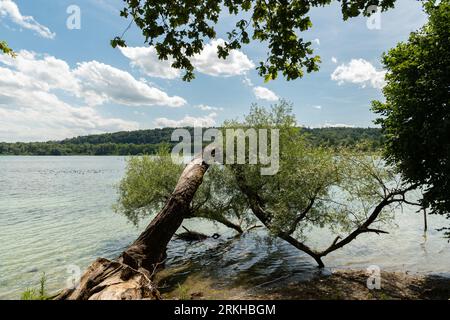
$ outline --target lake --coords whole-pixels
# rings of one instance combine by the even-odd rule
[[[96,257],[114,258],[134,239],[145,226],[134,227],[125,217],[113,212],[112,207],[117,198],[115,187],[123,175],[126,164],[126,157],[12,157],[0,157],[0,299],[17,299],[26,288],[36,286],[43,272],[47,275],[49,291],[61,289],[76,269],[84,270]],[[231,231],[203,221],[186,221],[185,227],[209,234],[217,232],[223,235],[218,239],[209,239],[204,242],[189,244],[176,240],[170,243],[168,266],[173,267],[192,261],[192,268],[209,275],[215,272],[221,277],[231,279],[252,279],[262,282],[286,273],[304,280],[318,271],[310,257],[294,249],[281,240],[271,240],[262,229],[239,239],[229,240],[232,235]],[[450,244],[434,229],[448,224],[448,220],[438,216],[429,216],[429,230],[425,236],[423,230],[423,216],[407,209],[397,213],[396,222],[388,235],[362,235],[352,244],[324,259],[325,264],[331,268],[365,268],[375,264],[384,270],[437,274],[450,277]],[[325,245],[323,236],[319,233],[311,237],[312,244]]]

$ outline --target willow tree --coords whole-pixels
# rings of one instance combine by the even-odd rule
[[[323,267],[323,257],[355,240],[360,234],[371,233],[381,234],[388,233],[380,228],[392,219],[395,207],[407,203],[415,205],[408,197],[410,192],[416,189],[416,185],[407,185],[392,167],[386,165],[377,155],[363,154],[349,150],[334,151],[308,145],[291,112],[290,106],[283,102],[271,110],[255,107],[243,122],[232,122],[231,127],[247,127],[272,129],[276,128],[280,130],[280,161],[279,170],[276,175],[266,176],[260,174],[261,164],[226,165],[234,179],[235,185],[245,197],[250,212],[275,236],[279,237],[314,258],[319,267]],[[326,230],[334,240],[325,248],[314,248],[308,245],[310,231],[318,228]]]
[[[231,228],[252,229],[250,225],[256,220],[267,228],[270,235],[279,237],[314,258],[319,266],[323,267],[323,257],[355,240],[357,236],[367,233],[386,233],[381,227],[392,220],[394,207],[408,201],[406,196],[414,187],[402,187],[402,182],[392,168],[385,165],[379,157],[345,150],[338,151],[312,146],[308,143],[304,133],[297,126],[289,104],[283,101],[269,110],[254,105],[243,122],[232,121],[225,124],[223,131],[226,141],[227,129],[256,129],[279,130],[279,170],[274,175],[261,175],[261,170],[265,165],[260,163],[250,164],[250,148],[248,144],[245,164],[215,164],[209,169],[190,206],[186,218],[202,218],[220,222]],[[129,160],[126,173],[120,185],[117,209],[134,222],[160,210],[176,184],[177,178],[182,169],[172,162],[170,155],[163,151],[156,158],[136,157]],[[324,248],[314,248],[309,245],[313,231],[319,229],[325,230],[334,241]],[[233,136],[234,144],[238,140]]]
[[[118,187],[119,198],[115,207],[115,211],[124,215],[136,226],[141,221],[155,215],[161,210],[177,184],[178,179],[184,168],[183,164],[172,161],[169,147],[162,147],[155,156],[132,157],[128,161],[125,175]],[[249,226],[249,219],[243,214],[246,209],[242,204],[242,194],[235,189],[230,187],[230,176],[218,166],[212,166],[205,176],[202,184],[197,191],[186,214],[185,219],[198,218],[203,218],[230,228],[240,234],[244,232],[244,225]]]

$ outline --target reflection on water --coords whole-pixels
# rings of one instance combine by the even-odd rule
[[[113,258],[121,252],[139,233],[143,226],[138,229],[129,224],[125,218],[113,212],[111,206],[116,199],[115,186],[123,175],[125,164],[125,157],[0,157],[0,298],[18,298],[27,287],[36,285],[42,272],[46,273],[50,290],[56,290],[64,286],[69,275],[67,266],[75,265],[85,268],[97,257]],[[237,239],[230,240],[232,232],[206,222],[186,221],[187,228],[210,234],[217,232],[223,234],[220,238],[189,244],[176,240],[170,243],[168,267],[176,267],[190,263],[188,271],[180,273],[173,279],[173,283],[193,272],[202,272],[206,275],[223,280],[224,285],[229,282],[256,284],[263,284],[269,279],[284,277],[288,274],[290,279],[307,280],[318,272],[313,261],[307,256],[280,240],[268,238],[262,229]],[[414,272],[450,274],[450,245],[435,229],[447,223],[442,217],[430,217],[427,238],[423,237],[422,215],[406,211],[397,215],[398,228],[394,228],[389,235],[362,235],[355,242],[325,258],[326,266],[340,268],[363,268],[375,264],[386,270],[408,270]],[[326,246],[330,240],[321,232],[313,232],[311,240],[315,245]]]

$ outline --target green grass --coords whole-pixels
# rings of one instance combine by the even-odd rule
[[[43,273],[40,279],[39,287],[37,289],[35,288],[27,288],[21,295],[21,300],[47,300],[50,298],[46,291],[46,284],[47,278],[45,274],[46,273]]]
[[[179,299],[182,300],[190,300],[189,289],[189,288],[184,285],[182,285],[178,284],[178,291]]]

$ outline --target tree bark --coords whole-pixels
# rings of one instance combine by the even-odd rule
[[[209,166],[204,162],[202,157],[198,156],[186,167],[181,176],[174,191],[166,203],[164,207],[146,229],[130,247],[119,256],[119,261],[136,269],[153,270],[154,265],[161,262],[165,259],[166,248],[168,243],[181,225],[184,219],[189,213],[190,204],[197,190],[203,181],[203,177]]]
[[[118,300],[129,299],[160,299],[156,288],[152,284],[151,279],[158,265],[165,260],[167,245],[182,223],[184,218],[189,214],[189,207],[197,190],[203,182],[203,177],[209,167],[201,155],[197,155],[185,168],[173,192],[164,207],[140,236],[118,257],[117,261],[110,261],[106,259],[99,259],[91,265],[81,279],[78,288],[66,290],[56,297],[56,299],[76,299],[80,300],[97,299]]]
[[[119,262],[101,258],[98,259],[90,266],[82,277],[78,286],[72,289],[66,289],[55,298],[57,300],[139,300],[145,299],[154,300],[160,300],[160,294],[147,275]]]
[[[426,233],[428,229],[427,216],[427,211],[425,207],[423,210],[424,217],[423,215],[424,219],[424,232]]]

